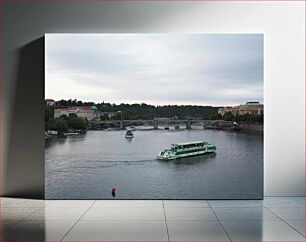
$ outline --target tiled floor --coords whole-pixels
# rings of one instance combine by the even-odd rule
[[[305,241],[305,197],[266,197],[263,201],[255,200],[211,200],[191,201],[167,200],[163,201],[159,200],[130,200],[126,201],[120,200],[58,200],[49,201],[5,198],[1,198],[0,223],[1,241],[44,241],[172,241]]]

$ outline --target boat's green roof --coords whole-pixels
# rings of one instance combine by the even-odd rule
[[[208,142],[202,141],[196,141],[192,142],[189,142],[183,143],[171,144],[174,146],[181,146],[195,144],[206,143]]]

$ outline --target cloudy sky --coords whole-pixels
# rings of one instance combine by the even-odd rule
[[[46,34],[46,72],[45,97],[57,100],[70,98],[86,101],[121,103],[144,103],[156,105],[176,104],[211,105],[233,105],[251,101],[258,101],[263,102],[263,35],[259,34]]]

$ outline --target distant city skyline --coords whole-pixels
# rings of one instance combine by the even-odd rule
[[[61,100],[76,99],[84,102],[107,103],[140,103],[145,103],[149,105],[176,105],[229,106],[238,105],[250,101],[255,101],[263,103],[263,34],[258,34],[46,34],[46,68],[45,99]]]

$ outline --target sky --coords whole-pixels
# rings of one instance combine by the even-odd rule
[[[236,105],[251,101],[258,101],[263,103],[263,34],[184,34],[162,33],[160,34],[46,34],[45,38],[46,44],[45,52],[46,63],[45,98],[57,100],[64,99],[75,99],[86,101],[117,103],[145,103],[155,105],[201,105],[224,106]]]

